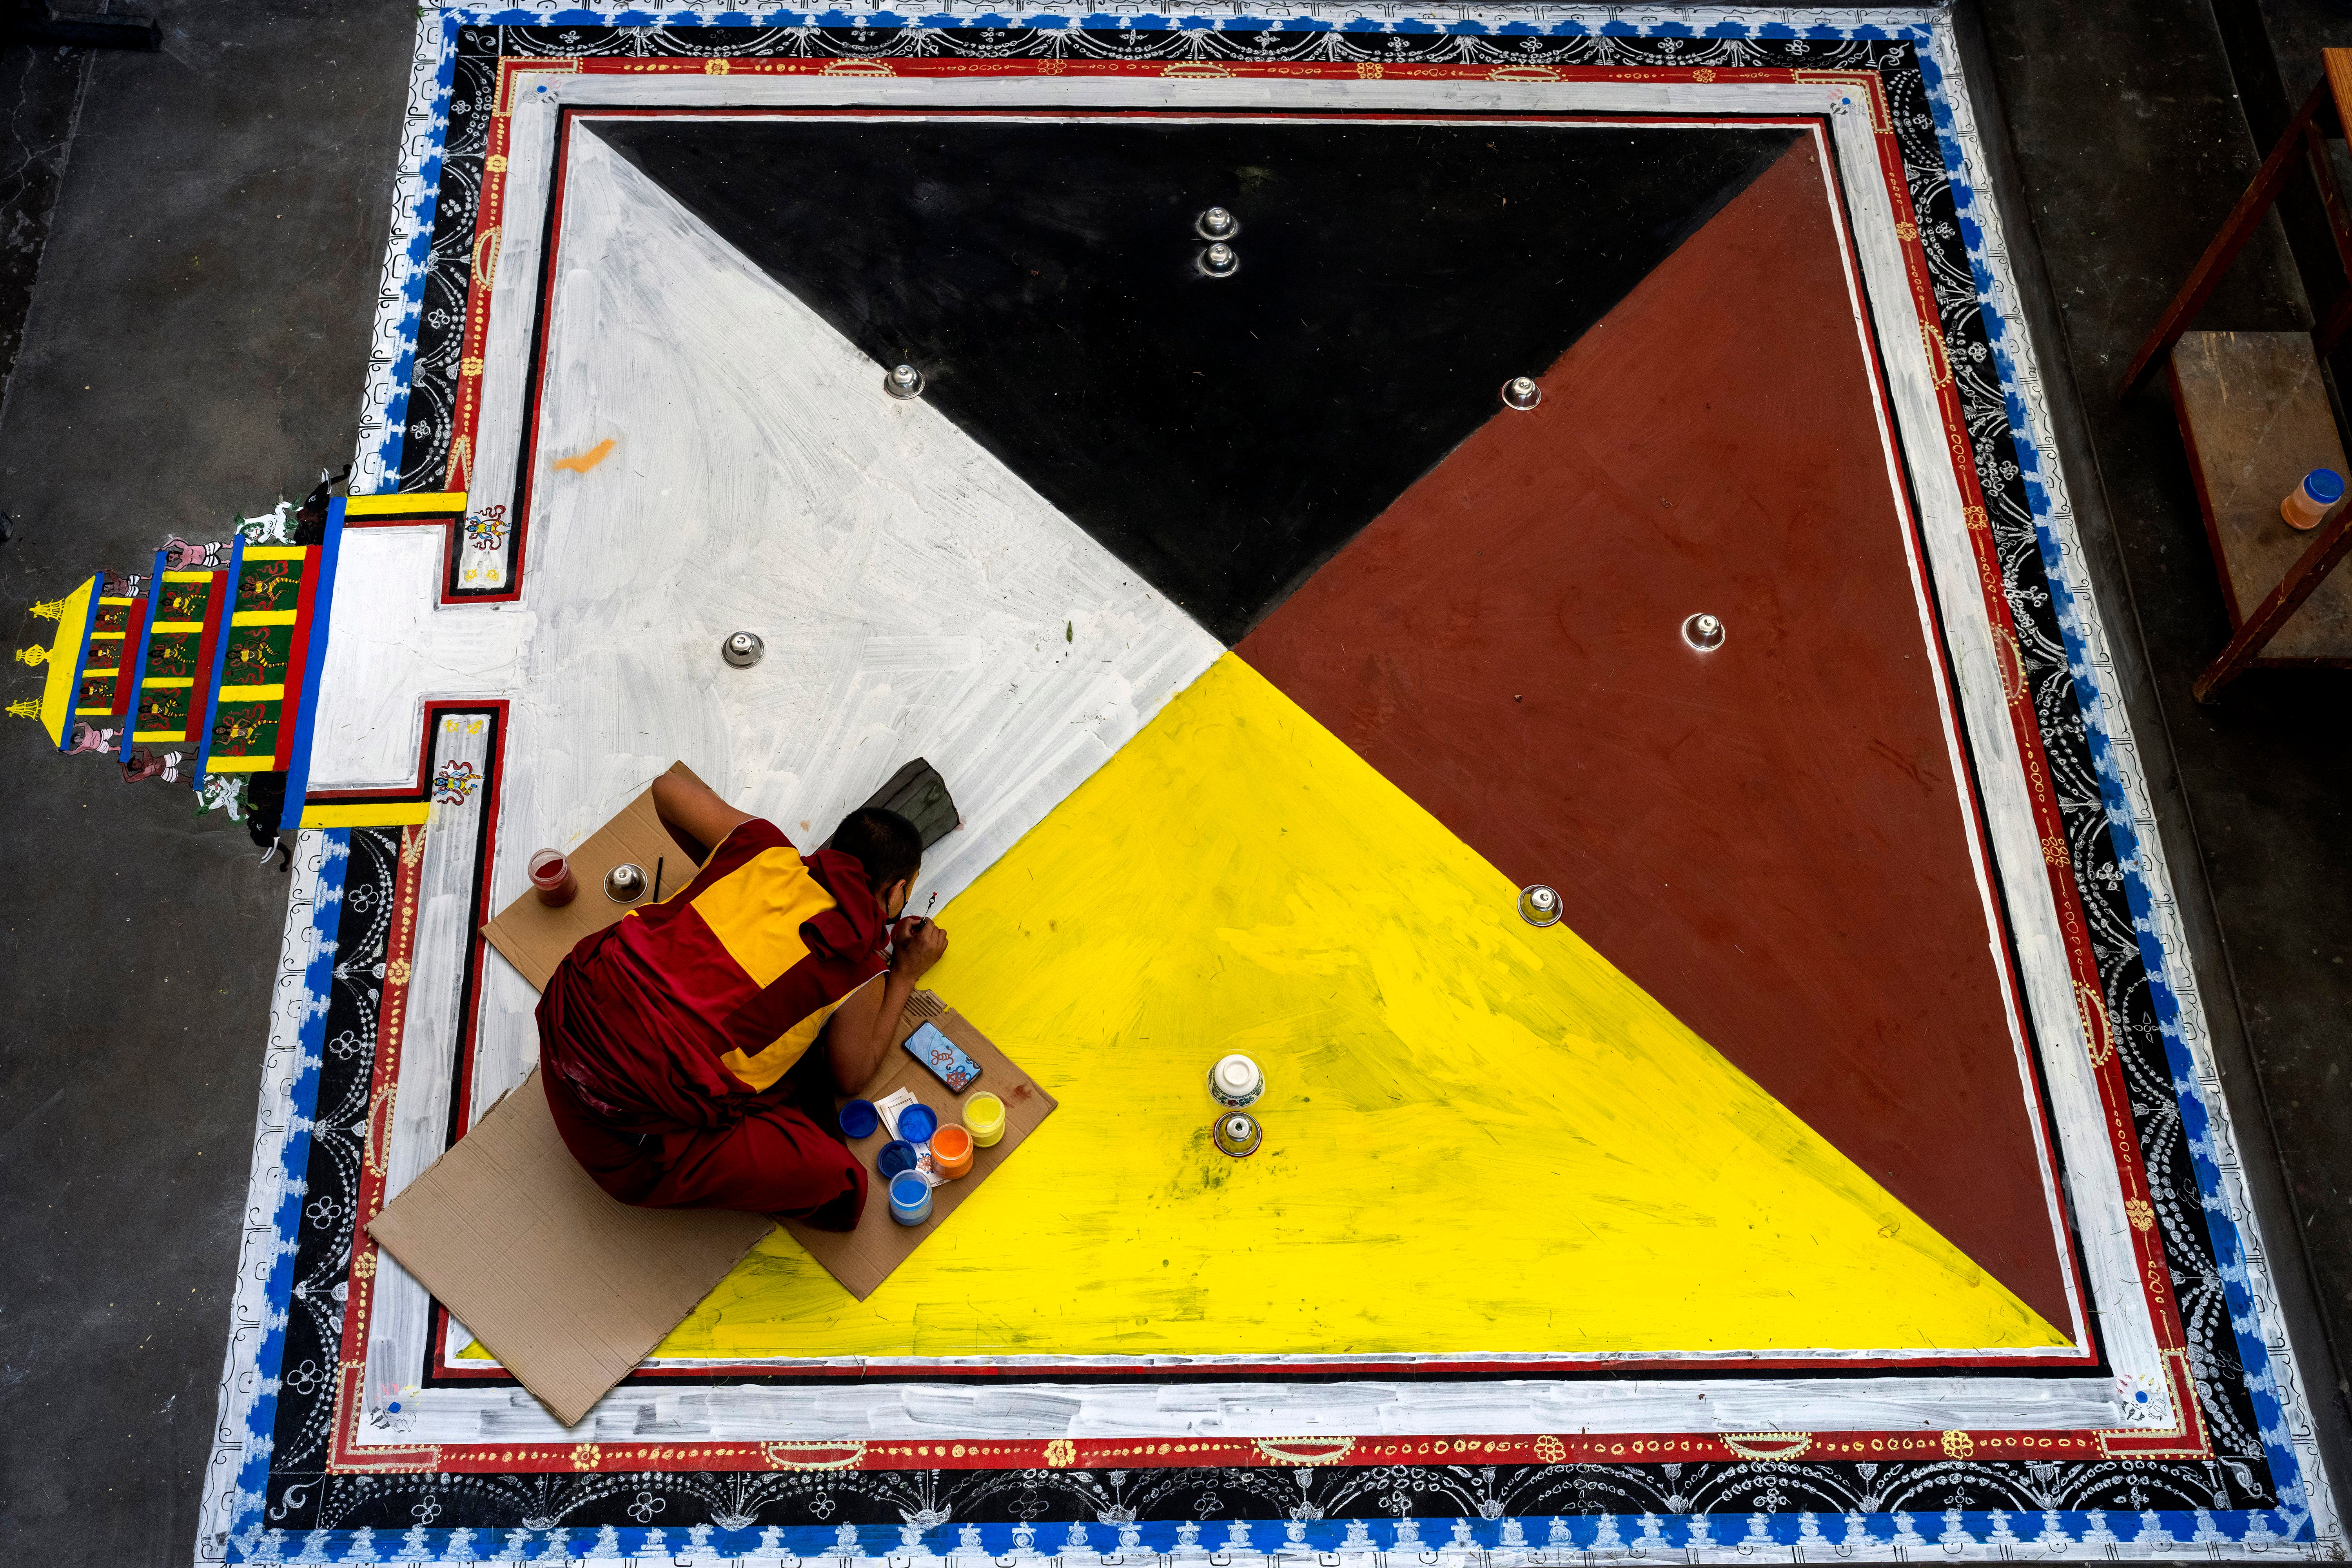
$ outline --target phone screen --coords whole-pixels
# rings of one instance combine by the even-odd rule
[[[981,1068],[972,1058],[932,1024],[924,1023],[903,1042],[905,1047],[952,1092],[959,1095],[981,1076]]]

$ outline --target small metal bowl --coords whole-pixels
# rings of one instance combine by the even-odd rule
[[[634,903],[643,897],[647,889],[647,879],[642,868],[634,863],[623,863],[613,868],[606,875],[604,881],[604,891],[608,899],[617,903]]]
[[[1212,1129],[1213,1140],[1219,1151],[1232,1157],[1245,1157],[1256,1152],[1262,1142],[1262,1129],[1256,1119],[1244,1112],[1230,1111],[1218,1117]]]

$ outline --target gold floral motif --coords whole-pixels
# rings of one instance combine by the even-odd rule
[[[601,1449],[596,1444],[580,1444],[572,1447],[570,1457],[572,1468],[576,1470],[587,1471],[596,1468],[601,1459]]]
[[[495,174],[503,174],[509,170],[509,161],[505,154],[494,153],[486,158],[485,166],[487,171]]]
[[[1358,64],[1356,68],[1360,79],[1380,79],[1383,75],[1383,65],[1379,62],[1363,62]]]
[[[706,74],[719,76],[730,74],[731,68],[730,62],[724,58],[711,58],[705,61],[704,69]]]
[[[1895,226],[1895,233],[1899,239],[1909,241],[1916,241],[1919,236],[1917,226],[1914,223],[1906,221],[1898,223]]]
[[[411,973],[411,965],[405,961],[394,961],[387,965],[386,979],[391,984],[404,986],[408,984]]]
[[[1555,1435],[1546,1434],[1536,1438],[1533,1450],[1539,1460],[1548,1464],[1559,1464],[1565,1457],[1565,1447],[1560,1438]]]
[[[1942,1433],[1942,1448],[1948,1457],[1955,1458],[1967,1458],[1972,1455],[1974,1447],[1972,1437],[1964,1431],[1952,1430]]]
[[[1052,1468],[1066,1468],[1071,1465],[1075,1456],[1075,1445],[1072,1440],[1065,1438],[1055,1438],[1045,1444],[1045,1456],[1046,1464]]]
[[[1705,83],[1714,81],[1716,73],[1711,68],[1700,68],[1693,71],[1693,79],[1697,82]]]
[[[372,1247],[359,1253],[353,1261],[353,1275],[362,1280],[372,1279],[377,1270],[377,1261],[375,1253]]]
[[[2144,1199],[2126,1199],[2125,1209],[2127,1218],[2135,1227],[2144,1232],[2150,1230],[2153,1226],[2155,1219],[2153,1205]]]
[[[480,376],[485,367],[485,361],[478,357],[467,357],[461,360],[460,368],[461,375],[468,377]]]

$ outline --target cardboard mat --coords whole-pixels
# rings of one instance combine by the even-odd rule
[[[620,813],[567,854],[579,889],[572,903],[556,909],[542,904],[530,886],[480,929],[488,941],[535,988],[542,990],[555,968],[582,939],[615,922],[630,909],[650,902],[657,867],[661,871],[660,891],[667,897],[688,886],[699,868],[661,823],[648,786]],[[615,866],[634,862],[643,868],[647,890],[631,904],[616,903],[603,890],[605,875]],[[682,762],[675,763],[667,772],[701,782]]]
[[[724,1210],[656,1210],[626,1205],[606,1194],[581,1167],[560,1138],[535,1068],[369,1224],[367,1232],[458,1318],[516,1378],[567,1426],[577,1424],[602,1396],[632,1371],[772,1226],[765,1215]]]
[[[847,1145],[867,1169],[870,1191],[857,1227],[847,1233],[821,1231],[790,1219],[780,1223],[811,1255],[861,1301],[865,1300],[986,1180],[1001,1167],[1058,1103],[973,1026],[930,992],[917,990],[906,1004],[893,1046],[877,1073],[856,1096],[875,1101],[904,1086],[940,1115],[941,1126],[961,1120],[961,1105],[974,1092],[995,1093],[1005,1105],[1005,1131],[997,1145],[975,1149],[971,1172],[934,1189],[930,1216],[919,1226],[902,1226],[891,1216],[885,1184],[874,1172],[874,1157],[888,1140],[886,1129]],[[981,1075],[961,1096],[951,1095],[942,1082],[900,1046],[924,1022],[933,1023],[980,1066]],[[836,1096],[836,1107],[853,1097]]]

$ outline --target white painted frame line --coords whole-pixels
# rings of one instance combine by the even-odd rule
[[[1835,85],[1708,87],[1633,84],[1013,79],[959,82],[829,78],[618,77],[552,72],[515,78],[505,237],[488,344],[475,485],[478,502],[506,498],[513,487],[558,108],[894,107],[919,119],[955,106],[1056,110],[1116,107],[1297,112],[1329,107],[1698,114],[1827,114],[1877,337],[1876,354],[1892,390],[1937,583],[1962,713],[1978,756],[1993,855],[2006,875],[2011,922],[2080,1210],[2086,1271],[2116,1372],[2169,1388],[2137,1282],[2111,1152],[2095,1135],[2103,1123],[1999,674],[1924,346],[1898,250],[1874,133]],[[1186,1433],[1267,1436],[1346,1429],[1356,1435],[1580,1428],[1627,1431],[1832,1428],[2125,1426],[2129,1415],[2107,1379],[1773,1378],[1704,1384],[1500,1382],[1094,1387],[924,1385],[616,1390],[582,1430],[701,1411],[710,1437],[1161,1436]],[[402,1444],[519,1439],[534,1418],[553,1436],[553,1422],[514,1389],[422,1391],[415,1426],[385,1436]],[[944,1363],[920,1360],[846,1363],[868,1371]],[[1559,1358],[1578,1364],[1633,1363],[1637,1357]],[[2146,1414],[2157,1426],[2173,1420],[2169,1405]]]

